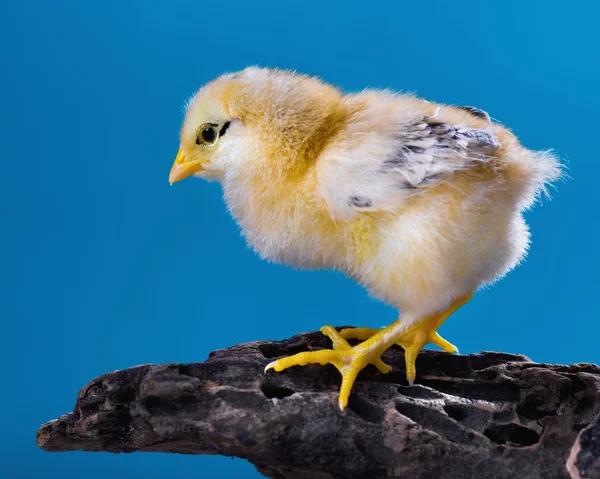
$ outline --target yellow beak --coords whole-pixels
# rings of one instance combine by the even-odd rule
[[[169,182],[171,185],[176,182],[186,178],[202,170],[202,161],[198,160],[192,161],[187,161],[186,155],[182,148],[179,150],[174,163],[171,169],[169,177]]]

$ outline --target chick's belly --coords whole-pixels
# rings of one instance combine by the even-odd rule
[[[271,232],[267,233],[263,231],[257,234],[253,232],[246,231],[246,237],[249,243],[257,254],[262,258],[272,262],[302,269],[311,269],[334,268],[334,263],[331,258],[332,254],[328,252],[327,241],[319,241],[318,236],[309,232],[294,232],[294,234],[285,233],[274,234]]]
[[[372,295],[397,308],[404,314],[418,317],[436,312],[446,307],[452,300],[473,292],[484,284],[494,281],[514,266],[522,256],[526,246],[526,238],[519,231],[525,226],[520,219],[501,221],[497,218],[486,225],[486,217],[473,218],[473,224],[469,221],[453,224],[450,230],[437,225],[436,221],[424,222],[416,216],[414,220],[405,218],[379,231],[379,246],[373,254],[359,265],[355,277],[368,288]]]
[[[281,264],[307,270],[320,269],[329,267],[324,260],[322,254],[318,251],[292,247],[282,248],[272,248],[268,251],[262,250],[258,250],[258,252],[263,258],[275,263]]]
[[[368,288],[370,293],[377,298],[397,308],[404,314],[413,314],[419,316],[432,313],[444,307],[452,297],[456,297],[461,289],[461,284],[453,281],[448,271],[450,266],[444,262],[434,248],[429,248],[425,251],[416,245],[412,245],[400,239],[393,241],[387,241],[380,247],[375,255],[361,265],[358,276],[359,281]]]

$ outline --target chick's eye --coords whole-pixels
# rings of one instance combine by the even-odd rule
[[[200,127],[197,132],[197,137],[196,144],[202,144],[210,146],[215,144],[218,138],[218,131],[215,125],[209,125],[205,124]]]

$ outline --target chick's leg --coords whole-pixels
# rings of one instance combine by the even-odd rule
[[[397,344],[401,345],[405,351],[406,377],[409,384],[413,384],[416,374],[416,359],[419,353],[426,343],[432,343],[440,347],[445,351],[451,353],[458,352],[458,348],[441,337],[436,331],[446,319],[471,299],[472,293],[454,300],[447,309],[424,318],[399,335],[397,340]]]
[[[432,343],[444,350],[445,352],[454,353],[458,353],[458,348],[443,338],[437,333],[437,329],[443,322],[448,317],[459,307],[466,303],[472,295],[469,295],[467,299],[462,302],[459,306],[426,318],[418,322],[415,326],[418,328],[426,328],[430,329],[426,343]],[[370,338],[381,331],[383,329],[371,328],[346,328],[339,331],[339,335],[345,339],[354,339],[365,340]],[[411,328],[411,330],[403,335],[396,343],[406,349],[413,343],[417,332]],[[444,313],[447,316],[443,317]]]
[[[339,334],[345,339],[354,339],[365,340],[370,338],[382,330],[383,329],[369,328],[346,328],[339,331]],[[436,345],[446,352],[453,353],[457,353],[458,349],[457,347],[443,338],[436,332],[434,330],[433,334],[428,337],[428,342]],[[401,339],[395,343],[406,349],[411,343]]]
[[[445,311],[428,316],[406,330],[400,319],[387,327],[380,330],[374,330],[367,328],[346,329],[345,337],[330,326],[322,327],[321,331],[332,340],[334,349],[305,352],[300,353],[271,362],[266,366],[265,371],[272,369],[278,372],[293,366],[303,366],[310,363],[327,364],[332,364],[342,373],[342,381],[339,397],[339,406],[342,411],[346,407],[352,386],[359,372],[369,364],[375,365],[381,373],[388,373],[392,368],[381,360],[381,354],[395,343],[401,344],[405,350],[406,371],[407,379],[411,385],[416,375],[415,361],[418,354],[424,345],[428,342],[440,343],[445,350],[455,351],[455,347],[437,335],[436,330],[449,316],[471,298],[471,294],[454,301]],[[350,338],[365,339],[363,342],[353,347],[345,340]]]

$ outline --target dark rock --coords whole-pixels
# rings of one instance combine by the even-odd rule
[[[595,422],[582,430],[579,434],[571,451],[567,464],[567,468],[573,479],[600,479],[600,418],[597,418]]]
[[[436,351],[422,351],[417,361],[418,379],[413,387],[405,383],[403,349],[393,346],[382,358],[395,369],[385,376],[370,365],[360,373],[346,410],[340,413],[337,404],[340,376],[333,366],[313,365],[264,374],[263,367],[275,358],[303,351],[330,347],[329,340],[319,333],[307,333],[279,342],[255,342],[213,352],[205,363],[138,366],[100,376],[81,390],[73,412],[41,426],[36,437],[39,446],[48,451],[82,450],[119,452],[154,451],[193,454],[219,454],[249,459],[266,477],[304,479],[389,478],[570,478],[565,462],[577,438],[580,449],[574,460],[581,478],[598,477],[598,422],[586,429],[600,414],[600,367],[586,363],[564,366],[533,363],[523,356],[488,352],[471,355],[453,355]]]

